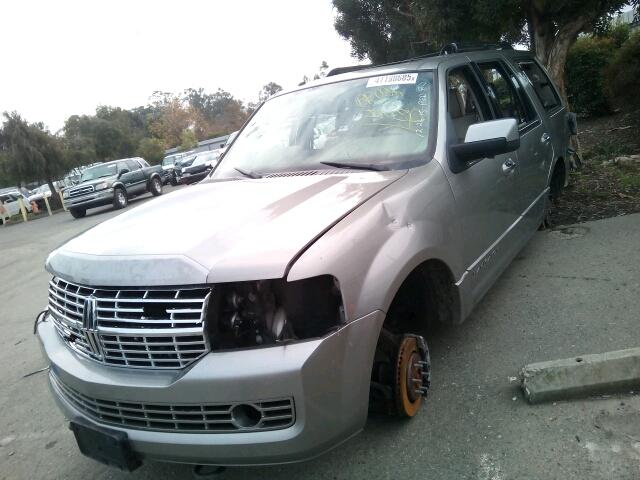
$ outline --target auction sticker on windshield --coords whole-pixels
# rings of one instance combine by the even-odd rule
[[[366,88],[390,85],[415,84],[417,80],[418,73],[407,73],[403,74],[388,75],[370,78],[367,83]]]

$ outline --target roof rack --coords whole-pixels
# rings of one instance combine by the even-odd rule
[[[470,43],[450,43],[446,45],[440,50],[439,54],[442,55],[475,51],[490,50],[513,50],[513,46],[507,42],[499,42],[497,43],[476,44]]]
[[[480,43],[449,43],[442,47],[439,51],[431,52],[402,60],[380,64],[375,64],[359,65],[333,68],[328,72],[327,77],[338,75],[375,67],[393,65],[419,59],[458,53],[487,50],[514,50],[512,45],[507,42],[499,42],[497,43],[488,43],[484,44]]]

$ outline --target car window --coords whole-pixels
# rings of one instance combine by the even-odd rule
[[[553,109],[561,105],[561,101],[548,76],[542,68],[538,64],[533,61],[521,61],[519,65],[531,83],[536,94],[544,109],[548,111]]]
[[[385,169],[400,169],[427,162],[433,112],[435,111],[433,73],[427,71],[418,73],[409,72],[395,75],[382,75],[343,81],[306,88],[272,98],[263,104],[240,133],[216,170],[215,177],[239,177],[238,169],[266,174],[279,172],[333,168],[326,163],[351,163]]]
[[[448,93],[447,104],[447,110],[451,119],[456,139],[460,143],[464,141],[469,126],[482,121],[488,119],[488,106],[475,77],[472,72],[468,67],[462,67],[452,70],[447,77],[447,89]]]
[[[92,167],[85,169],[82,173],[80,180],[82,182],[99,178],[111,176],[116,175],[117,171],[116,164],[102,164]]]
[[[527,112],[518,94],[514,85],[502,65],[497,62],[478,64],[487,87],[487,92],[489,97],[492,101],[498,118],[515,118],[521,126],[527,122]]]
[[[141,170],[140,169],[141,167],[138,161],[131,159],[130,160],[126,160],[127,168],[131,171]]]

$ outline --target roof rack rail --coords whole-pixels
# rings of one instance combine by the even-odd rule
[[[327,73],[327,77],[357,71],[368,68],[371,68],[377,65],[370,64],[365,65],[358,65],[343,67],[337,67],[332,69]]]
[[[507,42],[500,42],[496,43],[477,44],[469,43],[450,43],[442,47],[439,54],[442,55],[475,51],[490,50],[513,50],[513,46]]]
[[[450,43],[445,45],[438,51],[430,52],[405,59],[381,64],[376,64],[358,65],[343,67],[337,67],[330,70],[326,76],[329,77],[345,73],[353,72],[375,67],[390,66],[415,60],[457,53],[487,50],[514,50],[513,46],[507,42],[500,42],[496,43]]]

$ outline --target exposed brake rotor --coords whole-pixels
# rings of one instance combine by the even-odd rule
[[[428,347],[423,337],[416,335],[404,335],[401,340],[397,352],[394,387],[396,411],[399,416],[412,417],[417,413],[422,402],[422,398],[427,396],[430,385],[431,368]]]

